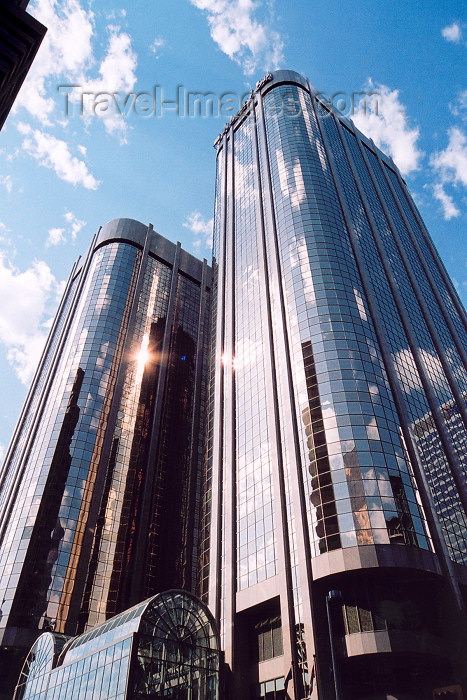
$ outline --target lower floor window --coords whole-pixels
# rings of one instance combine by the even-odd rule
[[[255,629],[257,656],[259,662],[265,661],[274,658],[283,654],[281,619],[279,615],[274,617],[268,617],[260,621],[255,625]]]
[[[258,684],[254,687],[254,691],[252,695],[252,700],[260,698],[267,700],[285,700],[286,696],[285,685],[285,681],[284,677],[269,680]]]

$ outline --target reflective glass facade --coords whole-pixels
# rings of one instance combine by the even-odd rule
[[[465,313],[396,166],[345,119],[323,104],[308,81],[291,71],[278,71],[261,81],[242,110],[218,138],[213,265],[214,324],[212,337],[208,452],[204,509],[208,526],[203,541],[203,594],[220,621],[222,644],[233,673],[233,697],[257,697],[282,674],[294,676],[287,693],[294,698],[371,698],[385,693],[414,699],[467,673],[459,661],[457,643],[464,633],[465,615],[462,599],[467,578],[466,403],[467,389]],[[258,662],[245,645],[272,606],[282,629],[281,650],[269,661]],[[429,600],[459,616],[459,629],[424,616]],[[419,612],[417,619],[395,622],[396,611],[412,607]],[[371,579],[375,594],[357,596],[364,576]],[[399,680],[412,674],[425,677],[419,688]],[[325,603],[330,590],[338,590],[340,605]],[[358,670],[367,649],[365,681]],[[416,640],[425,634],[431,641],[425,648]],[[363,644],[361,634],[373,641]]]
[[[27,657],[14,696],[14,700],[127,700],[150,698],[171,698],[175,700],[219,700],[220,653],[218,637],[211,614],[196,598],[182,591],[169,591],[158,595],[112,618],[107,622],[76,638],[66,638],[54,633],[46,633],[40,636]]]
[[[75,266],[0,476],[0,640],[9,651],[0,655],[1,675],[15,649],[24,653],[42,630],[73,636],[155,593],[173,587],[195,591],[198,551],[200,470],[204,444],[205,382],[210,285],[210,268],[139,222],[120,218],[106,225],[96,236],[86,258]]]

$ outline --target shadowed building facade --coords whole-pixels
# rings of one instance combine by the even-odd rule
[[[464,588],[467,584],[466,371],[467,339],[465,313],[396,166],[347,120],[322,101],[307,80],[290,70],[268,74],[216,141],[217,165],[213,271],[213,330],[208,428],[209,444],[204,494],[202,591],[221,626],[221,644],[231,671],[231,697],[304,698],[339,700],[432,698],[433,689],[466,683]]]
[[[47,29],[26,11],[29,0],[2,0],[0,7],[0,129],[2,128],[22,84],[30,68]]]
[[[0,483],[0,677],[13,667],[13,658],[23,656],[41,631],[76,635],[160,591],[173,588],[195,592],[198,557],[197,543],[201,460],[203,455],[205,373],[211,268],[141,223],[119,218],[103,227],[94,238],[86,258],[75,265],[5,460]]]

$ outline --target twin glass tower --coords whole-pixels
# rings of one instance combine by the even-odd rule
[[[396,166],[374,144],[320,98],[305,78],[289,70],[268,74],[216,141],[217,169],[212,270],[136,221],[118,220],[102,228],[85,262],[73,273],[1,474],[0,546],[1,654],[23,653],[43,629],[74,636],[165,588],[178,587],[198,594],[217,619],[225,658],[225,696],[229,698],[364,700],[462,697],[467,691],[466,617],[467,583],[467,331],[464,311]],[[189,698],[174,687],[155,697]]]
[[[0,623],[0,679],[19,673],[14,664],[15,654],[20,658],[42,630],[69,637],[85,631],[157,593],[170,589],[195,590],[198,560],[200,480],[204,443],[205,405],[205,365],[207,361],[211,268],[141,223],[120,218],[104,226],[94,238],[86,258],[74,267],[8,453],[1,476]],[[64,690],[68,700],[75,696]]]

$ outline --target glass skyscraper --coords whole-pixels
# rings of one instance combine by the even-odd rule
[[[465,313],[395,163],[321,98],[305,78],[288,70],[266,75],[216,141],[217,165],[213,270],[213,323],[208,424],[209,441],[203,495],[201,592],[221,624],[221,643],[231,675],[231,698],[250,697],[339,700],[431,698],[447,685],[457,698],[467,677],[465,606],[467,586],[466,454],[467,340]]]
[[[116,219],[99,230],[86,257],[75,265],[8,451],[0,479],[0,689],[7,690],[9,675],[13,688],[20,670],[15,665],[43,630],[71,637],[169,587],[195,592],[198,561],[199,496],[205,413],[205,365],[207,361],[211,268],[143,224],[129,219]]]
[[[218,699],[220,661],[214,620],[193,594],[199,592],[220,626],[227,700],[415,700],[467,696],[467,402],[467,329],[465,313],[396,165],[296,73],[280,71],[266,75],[216,141],[217,161],[213,270],[140,222],[117,218],[98,231],[85,258],[75,265],[0,474],[0,699],[18,679],[17,662],[31,649],[18,685],[17,698],[112,697]],[[199,644],[198,631],[209,628],[210,642]]]

